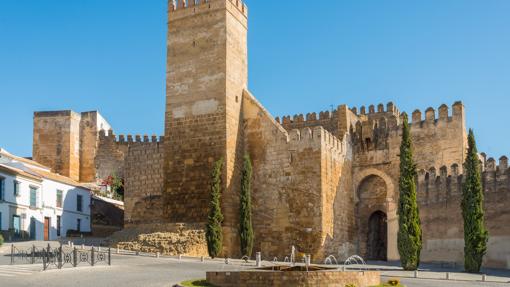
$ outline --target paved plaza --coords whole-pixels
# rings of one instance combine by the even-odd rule
[[[120,286],[124,287],[137,286],[170,286],[185,280],[205,278],[205,271],[235,271],[253,267],[253,261],[247,264],[239,260],[231,260],[227,266],[223,260],[207,260],[203,262],[198,258],[181,258],[167,257],[124,255],[118,255],[113,252],[112,259],[112,267],[103,263],[93,267],[87,266],[73,268],[69,267],[59,270],[54,268],[43,272],[42,264],[36,264],[10,265],[10,258],[9,253],[10,245],[4,245],[0,251],[0,286],[93,286],[97,287],[106,286]],[[430,279],[417,279],[405,277],[412,277],[414,273],[401,271],[397,267],[377,265],[369,265],[368,268],[384,269],[382,279],[399,278],[407,287],[434,286],[492,286],[496,287],[503,286],[509,286],[510,277],[508,272],[495,270],[490,272],[487,280],[501,282],[481,282],[481,275],[473,275],[456,272],[450,272],[450,278],[458,280],[437,280],[432,278],[444,278],[446,273],[441,270],[430,271],[426,270],[419,273],[419,277],[425,277]],[[16,244],[21,248],[29,247],[31,243]],[[37,242],[40,247],[47,245],[46,243]],[[270,262],[264,262],[264,265],[270,265]],[[53,242],[53,246],[59,245]]]

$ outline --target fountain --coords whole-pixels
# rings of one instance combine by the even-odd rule
[[[338,262],[335,256],[334,255],[330,255],[325,259],[324,264],[327,265],[333,265],[333,261],[334,261],[334,265],[338,265]]]
[[[309,253],[304,255],[304,264],[295,262],[296,249],[292,246],[290,258],[285,257],[283,266],[278,264],[278,258],[274,257],[272,263],[264,267],[244,269],[238,272],[227,271],[215,272],[207,272],[207,281],[216,286],[304,286],[338,286],[353,285],[362,287],[365,286],[374,286],[380,284],[380,273],[376,271],[361,270],[342,270],[338,269],[338,261],[334,255],[327,256],[324,260],[324,264],[332,266],[318,266],[312,264],[312,257]],[[364,266],[366,264],[360,256],[353,255],[344,262],[345,265],[360,265]]]

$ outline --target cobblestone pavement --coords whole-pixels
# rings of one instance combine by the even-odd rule
[[[224,260],[206,260],[201,263],[199,258],[185,258],[181,259],[165,257],[158,258],[146,256],[120,255],[112,254],[112,267],[102,264],[92,267],[88,266],[73,268],[65,268],[61,270],[54,269],[43,271],[41,264],[29,265],[8,265],[11,258],[7,256],[10,249],[5,246],[0,251],[4,253],[0,255],[0,286],[10,286],[14,287],[23,286],[92,286],[96,287],[109,286],[135,287],[142,286],[170,286],[184,280],[204,278],[206,271],[218,271],[227,270],[234,271],[253,267],[253,263],[247,264],[233,259],[229,265],[224,264]],[[438,270],[426,270],[419,272],[419,277],[425,277],[429,279],[419,279],[409,278],[415,274],[403,272],[394,266],[378,264],[380,265],[369,265],[370,268],[384,269],[382,281],[392,278],[399,278],[402,283],[409,287],[435,286],[440,287],[473,287],[477,286],[497,287],[510,286],[510,283],[502,283],[473,281],[481,279],[481,275],[475,275],[451,272],[450,277],[458,280],[439,280],[435,278],[444,278],[446,273]],[[486,277],[488,280],[506,282],[510,281],[506,271],[501,271],[493,276]],[[21,248],[30,246],[30,243],[24,243]],[[37,243],[43,247],[46,243]]]

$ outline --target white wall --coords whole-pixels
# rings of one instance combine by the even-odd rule
[[[0,201],[0,212],[2,213],[1,224],[1,229],[6,232],[12,225],[12,208],[15,207],[15,214],[20,216],[21,220],[21,229],[30,234],[30,222],[32,217],[35,217],[36,227],[36,240],[44,240],[44,221],[45,217],[50,218],[50,240],[54,240],[58,238],[57,233],[57,216],[61,216],[61,229],[60,236],[65,237],[67,230],[71,229],[75,230],[77,226],[77,219],[81,218],[81,231],[86,232],[90,232],[90,207],[91,197],[90,192],[86,189],[65,184],[44,178],[41,183],[24,177],[11,175],[6,172],[0,171],[0,176],[5,178],[5,201]],[[38,187],[37,208],[30,207],[30,186]],[[57,208],[57,190],[63,190],[62,208]],[[20,182],[19,196],[14,197],[14,179]],[[77,194],[82,195],[82,212],[77,211]]]

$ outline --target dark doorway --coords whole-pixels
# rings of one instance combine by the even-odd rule
[[[51,218],[47,217],[45,217],[44,220],[44,239],[45,241],[49,241],[50,239],[50,234]]]
[[[31,217],[30,222],[30,239],[32,240],[36,240],[36,219],[33,217]]]
[[[367,249],[368,253],[367,255],[367,259],[372,260],[380,260],[387,261],[387,217],[385,213],[381,211],[376,211],[370,216],[368,224],[368,236]]]

